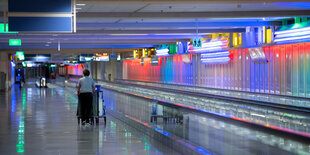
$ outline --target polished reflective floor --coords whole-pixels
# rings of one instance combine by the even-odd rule
[[[15,87],[9,92],[0,94],[0,154],[8,155],[13,154],[35,154],[42,155],[50,154],[54,155],[63,154],[130,154],[178,154],[178,153],[155,141],[150,139],[145,135],[122,122],[108,115],[107,123],[105,126],[102,119],[99,126],[79,126],[75,117],[77,101],[76,92],[68,90],[62,87],[42,89],[36,88],[29,88],[26,84],[24,88]]]

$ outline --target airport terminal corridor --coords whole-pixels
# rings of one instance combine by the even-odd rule
[[[1,154],[73,154],[159,154],[178,154],[177,152],[155,141],[150,140],[150,138],[123,122],[110,116],[109,115],[105,125],[102,119],[99,125],[95,126],[78,126],[76,116],[77,98],[76,93],[69,91],[62,87],[58,87],[45,89],[31,88],[21,88],[15,87],[9,92],[0,94],[1,101],[0,108],[1,113],[0,120],[1,124],[0,129],[0,146]]]
[[[0,0],[0,155],[165,155],[310,155],[310,1],[298,0],[122,0]]]

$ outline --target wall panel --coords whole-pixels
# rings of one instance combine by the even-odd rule
[[[144,64],[141,65],[141,59],[129,60],[124,60],[123,65],[123,78],[125,79],[147,81],[182,84],[189,85],[197,85],[207,87],[247,91],[265,93],[290,95],[306,97],[310,97],[310,75],[309,71],[310,67],[310,43],[298,43],[294,44],[278,45],[263,47],[268,63],[264,64],[254,64],[249,54],[248,49],[241,49],[229,50],[232,54],[232,60],[227,64],[204,64],[200,62],[200,55],[190,54],[191,63],[184,63],[181,55],[176,55],[168,57],[160,57],[159,60],[158,66],[152,66],[149,59],[144,59]]]

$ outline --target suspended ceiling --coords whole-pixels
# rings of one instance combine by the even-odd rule
[[[279,25],[281,19],[298,16],[310,16],[310,2],[304,1],[296,1],[292,2],[288,1],[270,0],[268,2],[260,0],[234,1],[236,0],[197,0],[193,1],[183,0],[112,0],[89,0],[85,1],[77,0],[77,33],[64,34],[36,33],[0,34],[0,50],[4,50],[31,49],[35,50],[40,49],[45,50],[47,49],[54,50],[58,49],[58,42],[62,49],[113,49],[124,51],[124,48],[128,48],[154,45],[188,40],[196,36],[197,28],[200,36],[206,35],[210,33],[244,32],[246,27],[251,26],[266,26]],[[22,38],[22,47],[14,48],[8,46],[8,38]],[[0,7],[1,17],[3,17],[3,12],[5,7]],[[1,1],[1,6],[6,6],[5,1]]]

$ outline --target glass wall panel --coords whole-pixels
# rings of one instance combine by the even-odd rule
[[[189,54],[192,63],[184,63],[181,55],[176,55],[168,57],[162,57],[158,59],[158,66],[152,66],[149,59],[145,59],[142,65],[140,59],[128,60],[124,60],[122,64],[121,76],[125,79],[148,81],[154,81],[166,83],[176,83],[190,85],[198,85],[207,87],[257,92],[265,93],[289,95],[310,97],[310,42],[304,43],[282,45],[278,45],[263,47],[268,63],[264,64],[255,64],[253,63],[249,54],[248,49],[240,49],[230,50],[233,59],[227,64],[201,64],[199,55]],[[96,77],[96,63],[91,63],[94,76]]]
[[[250,91],[250,70],[251,72],[250,67],[250,56],[248,52],[246,52],[246,59],[245,57],[246,64],[245,62],[246,70],[246,74],[245,72],[246,76],[245,74],[246,78],[246,91]]]
[[[280,92],[281,94],[285,94],[286,86],[286,61],[285,57],[286,53],[286,47],[284,46],[280,46],[279,58],[280,68]]]
[[[264,80],[264,93],[269,93],[269,63],[271,62],[266,62],[268,63],[264,64],[264,78],[263,76]],[[269,60],[269,55],[270,47],[266,47],[265,49],[264,47],[264,50],[267,61]]]
[[[302,43],[297,45],[299,45],[299,96],[305,96],[305,70],[304,71],[305,67],[305,63],[304,61],[305,59],[304,48],[304,44]]]
[[[274,69],[275,69],[274,71],[275,75],[274,74],[275,78],[274,76],[275,88],[275,93],[278,94],[280,93],[280,69],[281,69],[280,66],[280,58],[279,58],[280,56],[279,47],[278,47],[274,49],[274,55],[275,53],[274,60]]]
[[[298,45],[294,44],[292,50],[293,48],[292,53],[293,58],[292,77],[293,80],[292,81],[293,88],[292,86],[293,90],[293,95],[298,96],[299,84],[298,80],[299,78],[298,79],[299,72],[298,74],[299,70],[298,68],[299,64],[298,60],[299,56],[298,58],[299,49],[298,51]]]
[[[290,48],[286,48],[286,54],[285,52],[286,56],[285,54],[286,63],[285,65],[286,71],[286,94],[288,95],[292,95],[292,47]]]
[[[309,97],[310,97],[310,43],[305,43],[305,53],[306,55],[305,66],[306,82],[305,88],[306,90],[306,96]]]

